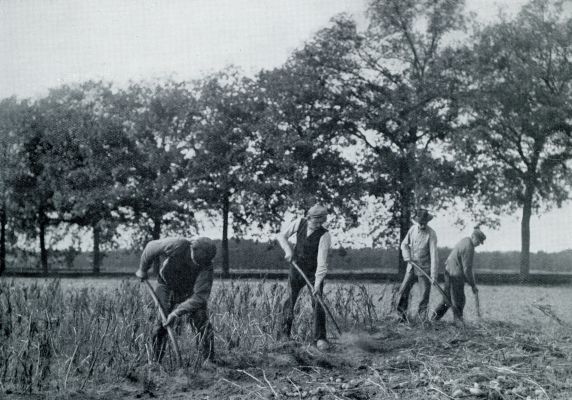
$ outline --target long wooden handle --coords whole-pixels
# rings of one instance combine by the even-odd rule
[[[453,309],[457,311],[458,315],[460,315],[458,311],[459,311],[457,307],[453,303],[448,295],[440,286],[437,282],[436,279],[431,278],[421,267],[414,262],[410,260],[411,261],[407,261],[412,265],[428,279],[438,290],[443,296],[446,301],[450,304]]]
[[[474,294],[475,304],[477,315],[477,316],[479,319],[482,318],[482,314],[481,313],[479,296],[478,292],[473,292]]]
[[[147,288],[149,293],[153,299],[158,309],[163,324],[165,324],[167,320],[167,316],[152,286],[149,281],[145,279],[143,282],[145,282]],[[179,348],[178,343],[171,327],[170,326],[166,326],[167,331],[178,363],[180,368],[182,365],[182,359]]]
[[[296,262],[292,261],[292,264],[305,281],[309,289],[310,293],[319,303],[324,309],[333,323],[336,329],[340,335],[342,334],[341,330],[339,326],[334,318],[332,313],[323,300],[323,299],[319,293],[314,294],[312,285],[310,281],[302,270],[297,264]]]

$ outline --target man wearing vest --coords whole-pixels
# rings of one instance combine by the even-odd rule
[[[212,327],[208,319],[207,304],[213,282],[213,269],[212,260],[216,254],[216,247],[210,238],[201,237],[194,240],[182,238],[168,238],[152,241],[147,244],[141,256],[140,266],[136,273],[137,277],[143,280],[148,279],[148,271],[157,260],[162,262],[157,279],[158,283],[155,292],[167,316],[165,325],[160,321],[153,335],[153,343],[154,359],[160,363],[165,350],[167,330],[164,328],[188,313],[193,327],[199,332],[198,342],[202,344],[201,354],[204,359],[211,359],[214,355],[213,343],[214,339]]]
[[[321,295],[323,291],[324,281],[327,271],[327,258],[331,243],[330,233],[322,226],[327,220],[327,209],[321,205],[317,204],[309,209],[306,218],[301,218],[294,221],[283,231],[277,235],[277,239],[285,253],[285,258],[288,262],[295,261],[304,272],[312,284],[314,293]],[[286,337],[290,336],[295,305],[301,289],[305,286],[305,281],[292,265],[290,268],[288,286],[289,296],[283,305],[283,333]],[[329,348],[326,333],[326,318],[324,309],[312,298],[314,326],[314,339],[318,348],[323,351]],[[296,244],[293,251],[287,239],[296,234]]]
[[[464,285],[466,281],[471,287],[474,294],[478,292],[475,281],[473,271],[473,261],[475,248],[483,243],[486,238],[485,234],[477,227],[473,231],[470,237],[466,237],[457,243],[446,261],[445,274],[444,272],[445,282],[444,291],[450,297],[451,305],[444,297],[432,313],[432,319],[436,320],[440,320],[451,306],[453,306],[454,321],[457,325],[462,322],[465,303]]]
[[[438,270],[437,236],[434,230],[426,224],[434,218],[427,210],[418,209],[413,220],[415,223],[410,229],[401,244],[401,250],[403,258],[405,262],[413,261],[435,280],[437,280]],[[421,298],[418,310],[418,314],[421,319],[427,319],[427,310],[431,288],[431,284],[430,280],[409,263],[404,278],[398,293],[398,301],[397,310],[400,315],[400,321],[403,322],[407,321],[407,314],[410,292],[415,282],[419,282],[421,289]]]

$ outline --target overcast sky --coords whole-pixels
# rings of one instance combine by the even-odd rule
[[[0,98],[15,95],[19,97],[42,96],[49,88],[65,83],[78,82],[90,79],[103,79],[121,84],[129,80],[149,79],[171,76],[177,79],[195,78],[230,64],[239,65],[246,73],[253,73],[262,68],[272,68],[284,62],[291,51],[299,46],[338,13],[347,12],[363,22],[364,0],[131,0],[0,0]],[[572,206],[532,218],[532,250],[556,251],[571,248]],[[499,231],[488,233],[489,238],[483,250],[518,250],[520,246],[520,225],[518,216],[506,216]],[[468,10],[476,12],[481,21],[491,21],[496,17],[498,5],[511,15],[526,1],[522,0],[466,0]],[[439,215],[432,223],[439,236],[440,245],[452,247],[465,232],[459,232],[446,215]]]
[[[366,2],[362,0],[169,0],[158,1],[138,0],[0,0],[0,98],[15,94],[26,97],[43,94],[47,88],[63,83],[98,78],[119,82],[169,75],[183,79],[196,77],[205,72],[217,70],[229,64],[236,64],[248,72],[280,65],[292,50],[299,46],[338,13],[347,12],[362,21]],[[524,0],[467,0],[469,10],[477,12],[481,19],[490,20],[498,14],[496,4],[503,5],[508,12],[515,12]]]

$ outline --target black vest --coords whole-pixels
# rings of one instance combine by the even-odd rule
[[[317,267],[317,259],[319,244],[322,235],[328,231],[324,227],[320,227],[313,231],[311,235],[307,237],[307,228],[308,224],[306,219],[302,219],[297,232],[297,240],[294,252],[294,259],[305,272],[314,275]]]

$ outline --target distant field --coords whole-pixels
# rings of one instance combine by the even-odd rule
[[[250,240],[229,240],[229,251],[231,269],[237,270],[252,269],[263,269],[274,270],[287,268],[282,251],[275,242],[258,242]],[[398,254],[397,249],[366,248],[356,249],[335,248],[331,251],[329,264],[332,270],[397,270]],[[495,252],[477,251],[475,258],[475,270],[492,270],[519,271],[520,253],[515,251],[511,252]],[[543,252],[531,253],[531,270],[547,272],[572,272],[572,249],[556,253],[547,253]],[[136,270],[139,260],[140,250],[114,250],[106,253],[101,268],[101,272],[123,272]],[[50,252],[50,264],[52,269],[85,270],[91,270],[91,254],[78,252],[74,250]],[[39,260],[36,253],[20,251],[8,254],[8,269],[12,271],[38,269]],[[221,264],[220,241],[216,241],[219,247],[218,253],[214,260],[215,268],[219,269]],[[452,249],[444,248],[439,248],[439,258],[444,261]]]

